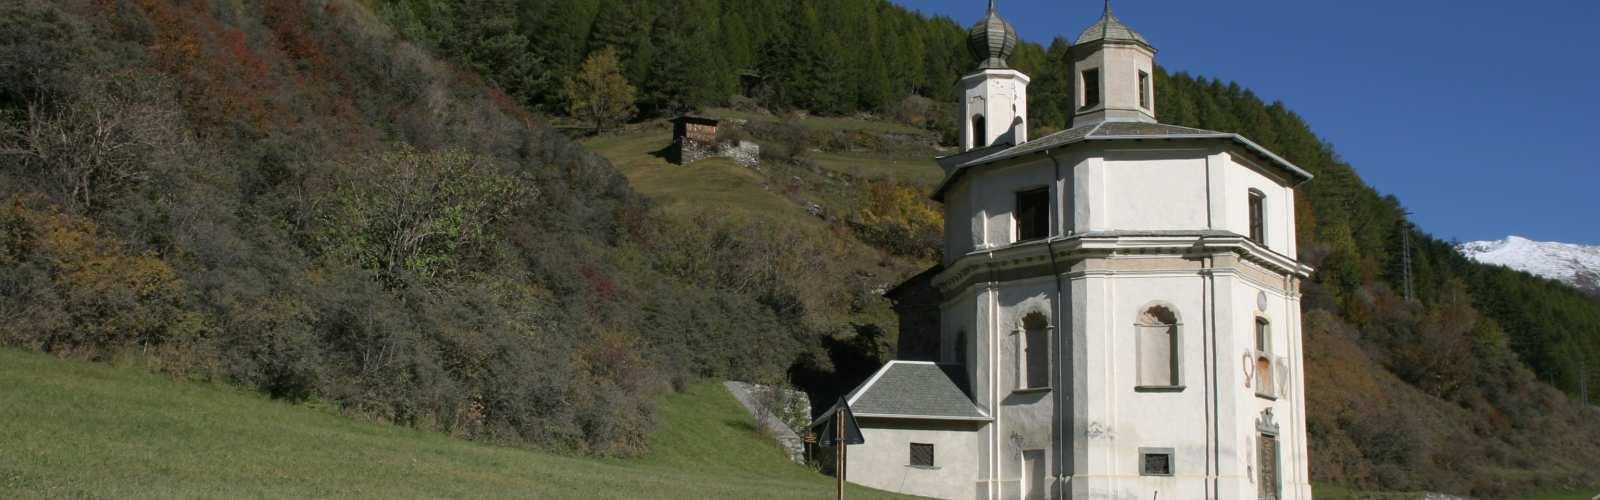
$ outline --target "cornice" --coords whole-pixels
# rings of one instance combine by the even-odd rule
[[[1056,273],[1068,275],[1073,264],[1084,259],[1166,255],[1196,258],[1221,254],[1231,254],[1271,272],[1298,279],[1308,278],[1313,269],[1287,256],[1260,245],[1239,234],[1225,231],[1201,230],[1197,231],[1111,231],[1083,233],[977,251],[963,255],[944,270],[932,278],[931,283],[946,297],[977,283],[1003,282],[1013,280],[1017,271],[1031,269],[1042,275],[1050,275],[1052,264]]]

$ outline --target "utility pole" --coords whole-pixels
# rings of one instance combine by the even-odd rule
[[[1586,366],[1587,358],[1585,357],[1580,359],[1579,376],[1579,385],[1582,401],[1585,408],[1589,407],[1588,380],[1586,373]]]
[[[1403,278],[1404,296],[1407,302],[1416,302],[1416,296],[1413,282],[1412,267],[1412,254],[1410,241],[1411,229],[1411,225],[1409,221],[1410,212],[1404,212],[1401,224],[1403,247]]]

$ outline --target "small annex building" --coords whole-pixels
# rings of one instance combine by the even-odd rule
[[[846,481],[895,492],[949,499],[1311,499],[1306,442],[1300,286],[1313,270],[1297,260],[1295,190],[1312,175],[1241,135],[1160,123],[1156,116],[1155,47],[1107,8],[1069,49],[1073,117],[1069,128],[1034,140],[1027,135],[1027,75],[1006,66],[1017,36],[990,0],[987,14],[970,30],[968,42],[979,66],[958,83],[961,152],[937,159],[946,174],[932,197],[943,205],[946,226],[942,261],[886,293],[900,319],[900,359],[887,364],[846,396],[866,442],[849,448]]]

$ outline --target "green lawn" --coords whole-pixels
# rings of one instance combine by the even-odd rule
[[[833,479],[788,462],[774,445],[754,433],[754,422],[718,384],[707,384],[661,399],[661,428],[652,437],[653,454],[634,460],[580,458],[465,442],[441,435],[358,421],[306,406],[278,403],[233,387],[175,381],[139,370],[62,360],[0,348],[0,498],[71,497],[385,497],[682,498],[824,498],[832,495]],[[885,493],[852,487],[851,498],[889,498]]]

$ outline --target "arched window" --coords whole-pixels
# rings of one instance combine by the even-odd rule
[[[1021,352],[1020,388],[1050,388],[1050,326],[1044,314],[1034,311],[1023,318],[1023,329],[1020,348]]]
[[[1142,311],[1136,325],[1138,365],[1138,386],[1143,387],[1157,388],[1164,387],[1177,387],[1181,385],[1179,374],[1179,324],[1176,313],[1169,305],[1150,305]]]
[[[987,142],[986,121],[984,115],[976,115],[972,117],[972,148],[979,148],[988,146]]]
[[[1249,202],[1248,206],[1249,214],[1249,238],[1258,244],[1262,245],[1266,245],[1265,234],[1265,222],[1266,218],[1265,205],[1265,193],[1255,189],[1249,189]]]

